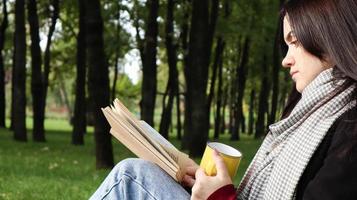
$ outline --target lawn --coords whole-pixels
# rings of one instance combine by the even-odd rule
[[[70,144],[71,134],[71,127],[65,120],[46,120],[46,132],[47,143],[36,143],[31,140],[31,131],[28,132],[29,141],[26,143],[14,141],[12,133],[6,129],[0,129],[0,199],[14,199],[18,200],[25,199],[86,199],[95,191],[110,170],[95,170],[95,164],[93,135],[89,127],[89,132],[85,137],[85,146],[75,146]],[[228,135],[223,135],[220,141],[239,148],[243,154],[243,158],[237,175],[234,182],[237,185],[260,143],[260,141],[253,140],[248,137],[243,135],[242,140],[238,142],[232,142],[228,140]],[[133,154],[113,138],[113,145],[116,162],[128,157],[133,157]],[[171,141],[178,146],[179,141],[172,139]],[[194,159],[198,162],[199,158]],[[27,124],[31,124],[29,120]]]

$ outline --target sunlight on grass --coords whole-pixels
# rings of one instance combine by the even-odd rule
[[[71,127],[67,120],[50,119],[46,121],[45,125],[47,130],[46,135],[47,143],[36,143],[32,141],[31,131],[27,131],[29,140],[27,143],[13,141],[13,133],[5,129],[0,129],[0,199],[87,199],[95,190],[107,175],[110,170],[96,170],[95,167],[93,128],[88,128],[89,132],[85,136],[85,146],[75,146],[70,144],[71,140]],[[240,165],[238,173],[234,181],[235,185],[238,184],[244,172],[261,142],[244,136],[241,141],[235,142],[229,141],[229,134],[221,135],[220,141],[238,148],[243,154],[243,158]],[[116,162],[134,155],[130,152],[121,144],[113,138],[113,148]],[[180,147],[180,142],[171,135],[171,141],[175,146]],[[30,129],[31,120],[27,119],[27,124]],[[199,158],[194,159],[199,162]]]

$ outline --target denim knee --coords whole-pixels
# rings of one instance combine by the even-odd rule
[[[159,167],[152,163],[152,162],[141,159],[135,158],[127,158],[129,159],[125,159],[119,162],[113,169],[116,173],[116,174],[120,175],[124,174],[129,175],[129,174],[135,179],[137,175],[147,172],[148,172],[147,169],[149,169]]]

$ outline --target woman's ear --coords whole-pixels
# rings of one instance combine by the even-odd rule
[[[323,65],[326,69],[334,67],[336,64],[336,63],[333,59],[332,60],[330,56],[324,56],[323,60],[322,58],[322,63]]]

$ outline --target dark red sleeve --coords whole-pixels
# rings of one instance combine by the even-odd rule
[[[237,196],[236,191],[233,184],[228,184],[230,185],[226,185],[220,188],[210,195],[207,200],[235,200]]]

